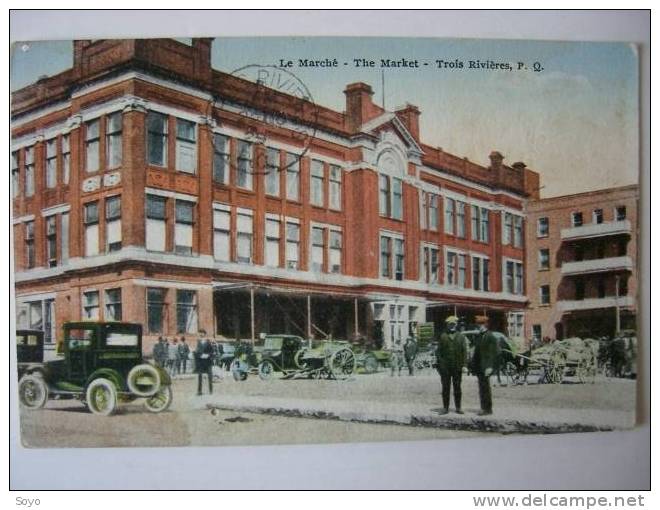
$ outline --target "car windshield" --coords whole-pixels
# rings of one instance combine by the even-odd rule
[[[279,337],[266,337],[264,345],[264,349],[274,350],[278,350],[282,348],[283,340],[283,338]]]
[[[22,345],[35,346],[39,345],[38,339],[37,335],[32,334],[28,334],[26,335],[17,335],[17,345]]]

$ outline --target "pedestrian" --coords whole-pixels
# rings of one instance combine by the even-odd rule
[[[160,335],[157,341],[153,347],[152,354],[154,362],[158,367],[164,368],[162,362],[163,341],[163,337]]]
[[[178,345],[176,337],[172,343],[168,345],[168,360],[170,375],[172,376],[176,375],[178,364],[178,356],[179,358],[178,349]]]
[[[412,376],[414,375],[414,365],[415,359],[417,355],[418,349],[417,342],[413,336],[408,336],[404,345],[403,348],[405,360],[408,367],[409,375]]]
[[[455,410],[457,414],[464,414],[461,407],[462,393],[461,386],[463,369],[466,365],[467,357],[467,340],[464,334],[457,330],[459,319],[455,316],[449,316],[445,321],[446,325],[446,329],[440,336],[437,347],[436,354],[437,369],[440,375],[441,381],[443,408],[440,414],[447,414],[449,410],[451,388],[453,387]]]
[[[169,341],[166,337],[165,339],[164,337],[162,345],[161,358],[162,360],[160,365],[168,371],[170,370],[169,353]]]
[[[398,375],[401,376],[401,370],[403,362],[403,348],[401,344],[401,339],[397,338],[392,345],[391,350],[391,376],[394,376],[396,370],[398,370]]]
[[[184,336],[181,336],[180,341],[178,348],[180,364],[180,373],[186,374],[187,370],[187,363],[190,351],[189,347]]]
[[[478,414],[481,416],[493,414],[492,403],[492,399],[490,383],[490,377],[497,362],[498,356],[498,342],[496,337],[489,329],[488,316],[476,316],[475,321],[479,326],[479,332],[476,337],[473,358],[472,360],[473,372],[477,375],[481,410]]]
[[[198,396],[202,395],[202,381],[204,373],[207,376],[209,393],[212,394],[213,390],[213,377],[212,370],[214,359],[213,347],[209,339],[205,338],[206,332],[204,331],[200,331],[201,338],[198,341],[194,355],[195,361],[195,370],[198,376],[197,394]]]

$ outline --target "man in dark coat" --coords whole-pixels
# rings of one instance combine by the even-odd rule
[[[187,365],[190,349],[188,345],[184,336],[181,336],[180,341],[178,348],[179,355],[180,361],[180,372],[185,374],[187,371]]]
[[[208,381],[209,394],[213,394],[213,378],[212,369],[214,358],[214,348],[209,339],[204,338],[205,332],[201,330],[200,335],[203,337],[198,341],[194,355],[195,361],[195,370],[198,376],[197,395],[202,395],[202,379],[204,374],[206,374]]]
[[[446,330],[440,335],[436,352],[436,357],[437,369],[441,377],[443,408],[440,414],[447,414],[449,410],[450,395],[452,384],[454,393],[454,401],[457,414],[463,414],[461,407],[461,400],[462,394],[461,389],[462,371],[466,364],[467,350],[466,351],[467,341],[465,337],[461,332],[457,331],[458,319],[456,316],[451,316],[446,319]]]
[[[418,349],[417,343],[415,339],[410,335],[406,340],[403,348],[405,360],[408,367],[410,377],[414,375],[414,362],[417,355]]]
[[[481,410],[478,414],[482,416],[492,414],[492,398],[489,378],[497,364],[499,349],[497,338],[488,328],[488,316],[478,316],[474,319],[480,327],[479,332],[475,340],[474,352],[472,362],[473,371],[476,375],[478,380],[479,393]]]

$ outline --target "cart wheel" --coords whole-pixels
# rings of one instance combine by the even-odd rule
[[[48,388],[42,376],[38,374],[29,374],[22,377],[19,383],[19,399],[22,406],[28,409],[39,409],[44,407],[48,399],[49,393]]]
[[[273,378],[275,370],[274,364],[269,360],[264,360],[259,364],[258,371],[259,378],[262,380],[269,380]]]
[[[150,397],[145,400],[145,406],[147,410],[153,413],[158,413],[166,411],[170,406],[173,400],[171,386],[167,385],[168,386],[162,386],[154,395]]]
[[[353,352],[349,349],[344,348],[339,350],[332,354],[330,360],[328,373],[329,377],[333,377],[338,378],[343,377],[347,377],[353,374],[355,370],[356,361]]]
[[[98,378],[91,382],[88,387],[86,393],[86,400],[89,410],[94,414],[108,416],[114,413],[117,407],[117,392],[115,386],[110,380],[103,378]]]

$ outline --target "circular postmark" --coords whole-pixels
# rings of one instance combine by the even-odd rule
[[[307,151],[316,135],[319,116],[319,109],[306,85],[293,72],[271,65],[249,64],[233,71],[228,75],[250,82],[243,87],[238,84],[230,84],[237,86],[239,90],[234,89],[232,94],[224,93],[218,101],[220,108],[237,114],[233,121],[241,131],[245,132],[245,140],[257,144],[267,144],[264,126],[274,127],[286,131],[290,144],[300,148],[295,154],[289,152],[284,165],[278,165],[281,171],[298,164]],[[265,150],[255,156],[256,163],[253,167],[253,173],[268,173],[268,156]]]

